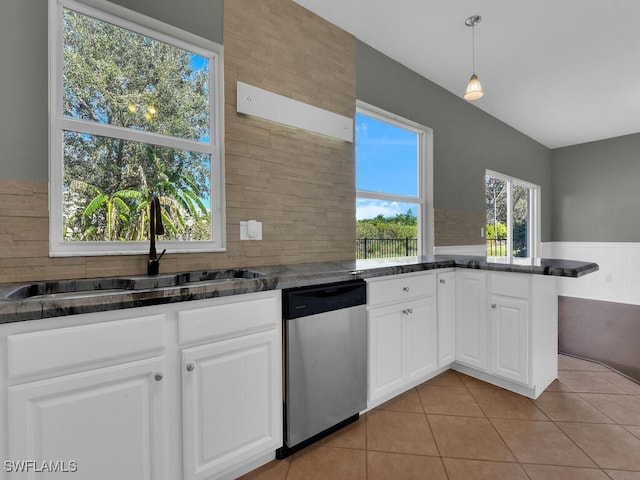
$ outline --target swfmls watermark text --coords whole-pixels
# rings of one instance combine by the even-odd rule
[[[78,462],[73,460],[4,460],[3,467],[6,472],[13,473],[27,473],[32,472],[37,473],[41,473],[45,472],[50,473],[75,473],[78,469]]]

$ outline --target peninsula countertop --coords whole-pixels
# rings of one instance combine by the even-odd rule
[[[447,268],[463,268],[576,278],[597,271],[600,267],[595,263],[569,260],[534,258],[512,258],[454,255],[427,256],[264,266],[217,270],[202,272],[162,273],[157,276],[123,276],[117,277],[0,284],[0,323],[7,323],[105,311],[181,302],[263,291],[392,275]]]

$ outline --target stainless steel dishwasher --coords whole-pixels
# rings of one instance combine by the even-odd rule
[[[366,285],[362,279],[310,287],[283,290],[284,343],[285,367],[284,414],[284,446],[277,451],[278,458],[283,458],[305,446],[355,420],[367,405],[367,350]]]

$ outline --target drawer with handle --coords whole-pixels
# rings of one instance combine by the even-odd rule
[[[436,291],[436,279],[434,273],[422,273],[418,274],[398,275],[391,277],[368,279],[367,302],[369,306],[375,306],[404,301],[410,299],[421,298],[427,296],[434,295]]]

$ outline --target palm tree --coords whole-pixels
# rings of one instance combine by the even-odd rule
[[[80,180],[71,180],[70,193],[78,196],[73,203],[86,203],[80,219],[76,213],[68,218],[65,227],[70,229],[73,224],[80,224],[80,240],[144,240],[147,234],[149,203],[154,194],[158,196],[161,204],[163,221],[169,237],[178,238],[186,238],[193,223],[189,219],[197,221],[208,216],[207,208],[200,196],[200,190],[197,184],[192,180],[188,169],[182,168],[168,169],[165,162],[160,161],[153,147],[147,146],[146,150],[149,175],[145,173],[145,169],[140,164],[135,172],[129,171],[129,178],[137,178],[138,187],[118,190],[112,193],[103,191],[99,187]],[[149,184],[148,176],[153,176],[153,184]],[[103,215],[98,214],[103,210]]]
[[[157,195],[163,208],[163,221],[170,235],[178,237],[187,233],[190,226],[188,221],[189,217],[195,221],[208,215],[207,207],[201,198],[202,193],[200,188],[193,179],[191,171],[180,165],[172,169],[168,169],[168,163],[160,160],[154,147],[149,145],[145,150],[148,162],[152,167],[154,180],[152,185],[148,184],[148,179],[142,167],[138,168],[145,199],[149,200],[153,194]]]
[[[126,200],[130,199],[139,200],[142,195],[139,191],[128,189],[120,190],[110,194],[102,191],[97,187],[81,180],[72,180],[70,187],[71,192],[81,192],[89,195],[90,200],[82,212],[82,216],[89,220],[90,218],[90,224],[83,230],[82,235],[86,241],[90,239],[111,241],[123,238],[116,238],[115,232],[128,229],[132,219],[132,211],[131,207]],[[93,216],[101,209],[105,210],[103,225],[104,231],[101,235],[99,231],[100,219],[97,219]],[[68,219],[67,224],[71,223],[73,216]]]

